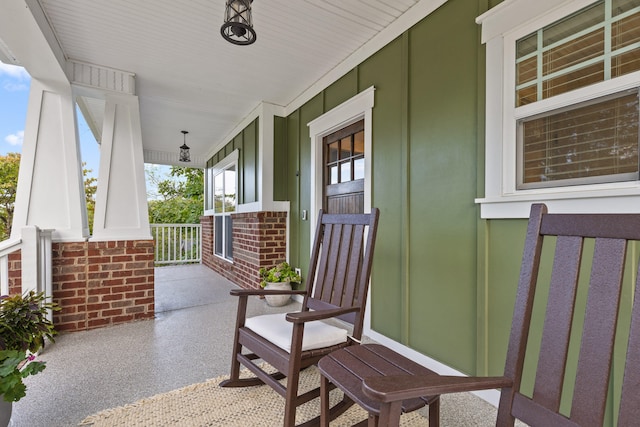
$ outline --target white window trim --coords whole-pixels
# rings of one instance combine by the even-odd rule
[[[213,180],[215,176],[226,169],[234,163],[236,167],[236,192],[237,194],[238,182],[237,170],[239,155],[239,150],[237,149],[230,154],[211,168],[207,169],[207,177],[205,190],[207,195],[207,200],[213,202],[214,198],[213,189]],[[215,209],[205,209],[204,214],[206,216],[215,216]],[[238,205],[236,201],[236,209]]]
[[[214,203],[213,185],[213,181],[216,175],[220,174],[231,166],[235,166],[236,174],[235,179],[236,197],[238,193],[238,168],[239,150],[237,149],[230,154],[207,171],[206,189],[207,199]],[[224,213],[219,213],[216,215],[215,209],[207,209],[204,213],[205,216],[228,216],[234,212]],[[231,263],[233,263],[233,258],[229,258],[217,254],[215,248],[215,238],[212,247],[214,256],[221,260]],[[226,247],[226,237],[223,241],[223,247]],[[215,231],[215,220],[214,218],[213,227]],[[237,199],[236,201],[236,212],[238,206]],[[223,230],[224,228],[224,219],[223,221]]]
[[[476,22],[482,25],[482,41],[486,46],[486,114],[485,153],[485,197],[476,199],[476,203],[481,204],[481,218],[528,218],[531,203],[544,202],[555,212],[578,213],[582,212],[623,213],[640,213],[640,181],[636,181],[521,190],[516,190],[517,159],[516,120],[521,117],[535,114],[557,106],[571,104],[627,89],[640,86],[640,72],[633,73],[535,103],[525,107],[520,107],[516,117],[514,88],[515,74],[515,41],[520,38],[580,9],[594,2],[594,0],[535,0],[507,0],[477,18]]]

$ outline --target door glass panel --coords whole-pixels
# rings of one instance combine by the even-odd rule
[[[336,142],[329,144],[329,162],[336,162],[338,159],[338,152],[339,148],[338,147],[339,143],[337,140]]]
[[[350,136],[342,139],[340,143],[340,159],[346,159],[350,157],[351,155],[351,138]]]
[[[351,162],[347,161],[347,162],[342,163],[340,169],[340,182],[346,182],[351,181]]]
[[[353,155],[355,156],[364,154],[364,132],[362,131],[357,133],[354,136],[354,142]]]
[[[363,179],[364,179],[365,175],[365,163],[364,158],[361,158],[354,161],[354,180]]]
[[[330,166],[330,184],[334,184],[338,183],[338,169],[337,165],[332,165],[334,166]]]

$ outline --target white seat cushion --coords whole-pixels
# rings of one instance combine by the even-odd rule
[[[245,326],[264,338],[286,351],[291,352],[291,346],[293,323],[286,320],[286,313],[278,313],[258,316],[246,319]],[[325,323],[321,321],[306,322],[304,329],[302,351],[326,347],[346,342],[348,331]]]

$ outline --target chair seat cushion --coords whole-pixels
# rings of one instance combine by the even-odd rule
[[[293,323],[286,320],[286,313],[278,313],[258,316],[246,319],[245,326],[252,331],[286,351],[290,353],[291,349]],[[346,342],[348,331],[344,329],[327,324],[321,321],[313,321],[305,323],[303,338],[302,351],[326,347]]]

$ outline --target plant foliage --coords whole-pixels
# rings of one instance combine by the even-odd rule
[[[44,293],[38,293],[31,291],[24,295],[6,296],[0,297],[0,393],[5,401],[11,402],[20,400],[26,393],[26,386],[21,380],[30,375],[34,375],[45,369],[45,363],[35,361],[34,353],[44,346],[45,337],[52,341],[56,334],[53,323],[47,318],[48,310],[59,310],[56,304],[47,302]]]
[[[20,160],[20,153],[9,153],[4,156],[0,156],[0,241],[8,238],[10,234],[14,210],[14,206],[17,188],[18,176]]]
[[[269,269],[260,268],[259,272],[261,279],[260,287],[265,287],[267,283],[277,283],[282,282],[301,283],[301,277],[287,262],[283,262]]]
[[[148,201],[149,213],[149,222],[153,224],[198,224],[203,213],[204,180],[202,169],[179,167],[171,167],[170,179],[161,179],[152,171],[147,170],[148,178],[156,183],[160,199]]]

